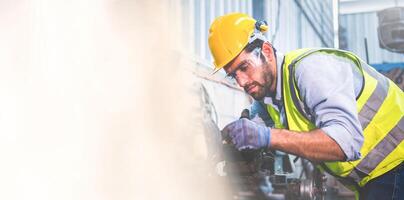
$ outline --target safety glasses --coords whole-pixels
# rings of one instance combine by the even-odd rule
[[[243,76],[249,76],[254,72],[254,68],[259,67],[261,67],[263,63],[261,59],[262,55],[260,46],[256,48],[249,54],[253,55],[239,63],[237,67],[226,75],[226,79],[233,81]]]

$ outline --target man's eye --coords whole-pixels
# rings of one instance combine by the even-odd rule
[[[240,71],[245,72],[247,70],[248,66],[247,64],[240,66],[239,70],[240,68]]]

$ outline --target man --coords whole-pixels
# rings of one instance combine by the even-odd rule
[[[214,59],[215,72],[223,68],[228,76],[235,79],[240,86],[255,99],[254,105],[263,106],[274,123],[272,128],[259,125],[245,118],[232,122],[222,130],[223,137],[240,150],[270,148],[300,156],[319,163],[321,168],[340,179],[343,183],[352,188],[361,199],[393,199],[404,198],[404,94],[394,83],[373,69],[352,53],[335,49],[301,49],[284,54],[278,53],[262,34],[267,30],[266,24],[255,20],[245,14],[234,13],[217,18],[210,27],[209,46]]]

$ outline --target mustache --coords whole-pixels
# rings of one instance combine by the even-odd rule
[[[265,87],[263,85],[255,81],[251,82],[253,83],[246,84],[243,88],[244,88],[244,91],[248,91],[248,89],[254,86],[256,86]]]

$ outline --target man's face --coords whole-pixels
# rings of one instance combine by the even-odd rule
[[[242,51],[229,65],[224,67],[224,69],[229,77],[236,79],[237,83],[249,94],[256,100],[262,100],[264,97],[274,93],[276,80],[275,79],[275,59],[270,59],[274,62],[268,62],[267,59],[262,59],[261,53],[261,48],[257,48],[257,49],[251,52]]]

